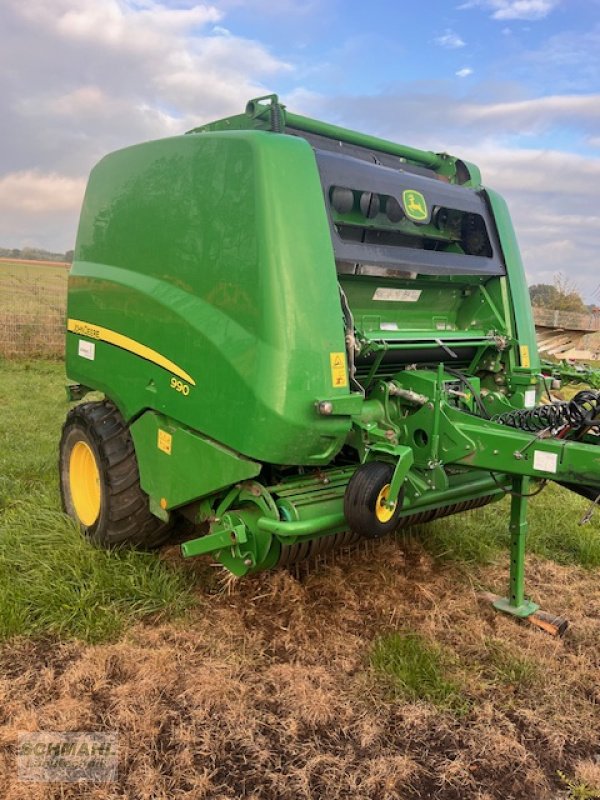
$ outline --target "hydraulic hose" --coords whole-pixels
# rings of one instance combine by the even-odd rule
[[[518,409],[495,416],[491,421],[510,427],[532,433],[537,433],[544,430],[554,430],[566,426],[576,431],[584,428],[588,428],[600,423],[600,393],[589,390],[580,391],[571,401],[564,401],[538,406],[532,409]]]

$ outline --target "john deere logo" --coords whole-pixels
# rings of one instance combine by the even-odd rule
[[[415,221],[425,221],[428,217],[428,211],[426,202],[424,197],[420,192],[413,190],[405,190],[403,193],[403,203],[405,212],[407,217]]]

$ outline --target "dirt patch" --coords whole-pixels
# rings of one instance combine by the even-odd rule
[[[210,798],[391,800],[397,798],[461,798],[551,798],[565,788],[556,771],[590,782],[598,778],[597,756],[600,751],[598,696],[600,582],[597,574],[530,559],[530,588],[547,608],[568,615],[573,625],[562,642],[490,611],[476,600],[479,585],[502,591],[506,564],[477,573],[477,586],[456,569],[436,567],[414,544],[407,553],[394,540],[368,545],[297,574],[281,572],[258,575],[218,590],[219,580],[206,580],[207,562],[198,562],[198,609],[181,625],[137,626],[119,643],[88,648],[76,643],[12,642],[0,650],[0,700],[3,711],[0,744],[5,800],[48,798]],[[393,699],[368,668],[368,653],[377,634],[414,629],[444,647],[469,701],[468,713],[456,716],[423,703]],[[117,731],[120,751],[118,783],[95,787],[22,784],[13,775],[18,731]],[[528,681],[511,678],[511,658],[519,668],[531,663]]]

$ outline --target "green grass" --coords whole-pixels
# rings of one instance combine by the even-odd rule
[[[375,640],[370,656],[370,664],[376,675],[391,692],[394,696],[413,701],[420,700],[429,702],[441,709],[464,713],[468,708],[468,701],[457,682],[448,677],[449,659],[438,646],[428,642],[420,635],[413,633],[391,633],[382,635]]]
[[[549,484],[544,491],[530,500],[528,551],[566,565],[578,565],[588,568],[600,568],[600,506],[589,524],[581,526],[580,521],[591,505],[587,500],[555,484]],[[508,530],[510,507],[510,500],[506,498],[502,501],[480,509],[440,520],[432,524],[415,529],[415,534],[429,552],[440,560],[458,561],[469,564],[483,564],[493,562],[501,552],[506,552],[509,546],[509,535]]]
[[[488,665],[491,676],[495,682],[526,688],[533,686],[540,677],[539,668],[536,662],[527,656],[520,653],[512,652],[508,644],[498,639],[489,639],[485,642]]]
[[[156,555],[130,551],[107,552],[92,546],[82,538],[71,521],[60,510],[57,482],[57,450],[61,425],[68,408],[64,387],[64,366],[37,360],[31,364],[0,362],[0,637],[49,633],[95,642],[116,637],[134,620],[151,614],[171,617],[182,612],[190,602],[189,582],[186,573],[168,566]]]
[[[567,800],[600,800],[600,789],[590,786],[584,782],[571,779],[560,770],[556,772],[567,792],[566,796]]]

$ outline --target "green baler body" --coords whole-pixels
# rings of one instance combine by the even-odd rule
[[[315,397],[348,394],[348,386],[334,387],[331,382],[330,353],[345,351],[334,260],[321,187],[311,148],[304,140],[255,131],[176,137],[132,147],[106,157],[92,172],[86,194],[69,285],[68,319],[89,322],[123,335],[165,357],[189,376],[187,394],[170,387],[173,372],[118,346],[97,340],[94,361],[78,356],[78,334],[67,336],[67,367],[69,377],[107,393],[115,401],[128,421],[151,408],[250,458],[278,464],[326,464],[339,449],[349,429],[349,418],[317,418],[313,410]]]
[[[70,378],[109,395],[129,421],[147,409],[155,410],[250,458],[275,464],[324,465],[339,451],[350,428],[350,417],[325,417],[315,414],[316,399],[349,396],[348,380],[337,386],[330,358],[346,351],[333,249],[314,151],[303,138],[256,131],[234,131],[175,137],[134,146],[106,156],[92,171],[85,198],[69,282],[68,316],[72,330],[67,337],[67,371]],[[367,278],[341,281],[367,337],[378,335],[381,324],[396,324],[400,330],[388,338],[409,343],[424,333],[436,334],[439,322],[473,333],[472,316],[480,311],[479,279],[406,281]],[[181,370],[175,373],[132,351],[94,337],[94,329],[105,328],[156,352]],[[373,291],[380,286],[422,291],[418,303],[373,302]],[[90,326],[95,349],[93,361],[78,354],[78,321]],[[535,358],[535,336],[527,303],[518,324],[521,338]],[[525,283],[517,248],[513,248],[510,268],[521,294]],[[487,308],[476,329],[483,335],[498,324]],[[188,395],[171,388],[172,377],[190,376]],[[507,214],[500,233],[511,248],[513,235]],[[466,304],[460,298],[465,286],[474,286],[473,300]]]
[[[166,519],[174,509],[210,526],[210,534],[187,545],[187,555],[211,552],[237,574],[272,565],[311,538],[344,532],[343,496],[354,473],[367,461],[382,460],[395,466],[390,493],[401,500],[405,520],[422,520],[500,498],[513,479],[544,478],[600,485],[600,460],[588,443],[561,443],[504,427],[489,419],[537,404],[543,385],[526,280],[507,206],[499,195],[482,187],[478,168],[449,156],[420,151],[289,114],[273,98],[270,106],[251,101],[245,114],[198,128],[189,134],[130,147],[107,156],[93,170],[87,188],[69,283],[67,369],[69,378],[112,399],[131,428],[143,487],[153,513]],[[349,207],[335,199],[337,188],[353,196]],[[511,591],[511,604],[520,608],[522,590]]]

